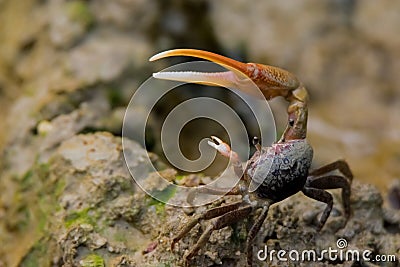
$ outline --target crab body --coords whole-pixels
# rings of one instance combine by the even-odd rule
[[[269,147],[262,148],[261,151],[256,151],[249,161],[245,174],[245,180],[251,181],[252,180],[260,184],[255,193],[259,198],[268,199],[278,202],[300,191],[306,182],[313,155],[313,149],[308,143],[306,139],[301,139],[297,140],[290,140],[284,143],[276,143]]]

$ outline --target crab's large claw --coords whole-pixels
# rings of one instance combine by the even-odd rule
[[[205,59],[216,63],[230,71],[225,72],[211,73],[183,71],[185,72],[161,72],[152,74],[155,78],[180,81],[194,83],[227,87],[234,88],[249,94],[270,99],[276,96],[280,96],[287,97],[288,93],[299,86],[299,83],[295,76],[284,70],[276,67],[252,63],[244,63],[213,53],[205,51],[192,49],[176,49],[158,53],[149,59],[152,61],[167,57],[176,56],[190,56]],[[262,92],[255,92],[254,87],[254,82]]]
[[[261,64],[251,63],[244,63],[213,53],[205,51],[192,49],[175,49],[162,52],[150,58],[150,61],[172,56],[190,56],[205,59],[216,63],[229,70],[226,72],[211,73],[195,72],[161,72],[152,74],[155,78],[219,86],[234,88],[251,95],[258,97],[264,98],[268,100],[278,96],[284,97],[289,103],[288,111],[289,119],[287,128],[279,142],[284,142],[285,140],[302,139],[306,138],[307,110],[308,94],[306,89],[297,79],[294,75],[287,71],[276,67]]]

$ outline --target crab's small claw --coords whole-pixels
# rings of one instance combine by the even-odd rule
[[[208,141],[208,144],[215,149],[223,156],[232,160],[233,165],[236,166],[236,165],[241,167],[241,162],[239,157],[237,153],[231,150],[230,146],[217,137],[213,136],[211,136],[212,141]]]
[[[228,158],[231,156],[231,150],[230,146],[217,137],[213,136],[211,136],[212,141],[208,141],[208,145],[209,145],[215,149],[222,155]]]
[[[213,136],[211,136],[211,141],[208,141],[208,144],[215,149],[223,156],[230,159],[231,162],[234,168],[235,173],[238,177],[242,177],[243,171],[243,167],[240,159],[238,155],[235,151],[232,151],[230,146],[217,137]]]

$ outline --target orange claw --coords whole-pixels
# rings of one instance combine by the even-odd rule
[[[232,87],[247,93],[254,95],[248,86],[250,86],[248,79],[255,83],[261,91],[263,96],[268,100],[278,96],[284,97],[290,103],[288,108],[289,122],[280,142],[284,142],[285,140],[302,139],[306,138],[307,116],[307,109],[308,95],[306,90],[293,74],[280,68],[256,63],[243,63],[214,53],[200,50],[190,49],[175,49],[158,53],[149,59],[152,61],[167,57],[176,56],[190,56],[208,60],[218,64],[229,70],[226,72],[213,73],[191,72],[162,72],[152,74],[155,78],[219,86]]]
[[[287,71],[276,67],[253,63],[243,63],[211,52],[192,49],[175,49],[162,52],[155,55],[148,60],[153,61],[163,58],[174,56],[190,56],[205,59],[214,62],[231,71],[238,77],[244,75],[252,80],[260,89],[266,99],[272,99],[273,97],[280,96],[286,97],[289,92],[299,87],[299,82],[295,76]],[[175,80],[183,77],[178,75],[181,72],[166,72],[166,75],[162,73],[156,73],[155,76],[162,79],[167,79],[170,77]],[[182,72],[195,79],[199,79],[200,75],[211,76],[210,73],[186,72]],[[233,76],[229,76],[228,72],[223,72],[225,79],[231,79],[235,83]],[[214,74],[215,79],[213,84],[218,84],[217,78]],[[189,81],[187,80],[178,79],[181,81]],[[208,84],[211,79],[204,83]]]

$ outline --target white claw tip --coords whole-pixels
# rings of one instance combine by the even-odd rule
[[[172,50],[167,50],[169,51],[165,51],[155,54],[157,55],[153,55],[152,58],[151,56],[149,60],[150,62],[153,61],[163,58],[168,56],[171,51]]]
[[[217,137],[213,136],[211,136],[212,141],[208,141],[208,144],[219,152],[224,155],[228,155],[230,153],[230,149],[228,145],[223,142],[222,140]]]
[[[215,142],[219,144],[222,144],[224,142],[222,140],[215,136],[211,136],[211,139]]]
[[[156,58],[157,55],[155,55],[149,58],[150,63],[151,62],[157,60],[157,56]]]
[[[209,146],[213,147],[214,149],[218,150],[218,149],[217,145],[213,142],[211,141],[209,141],[207,142]]]

